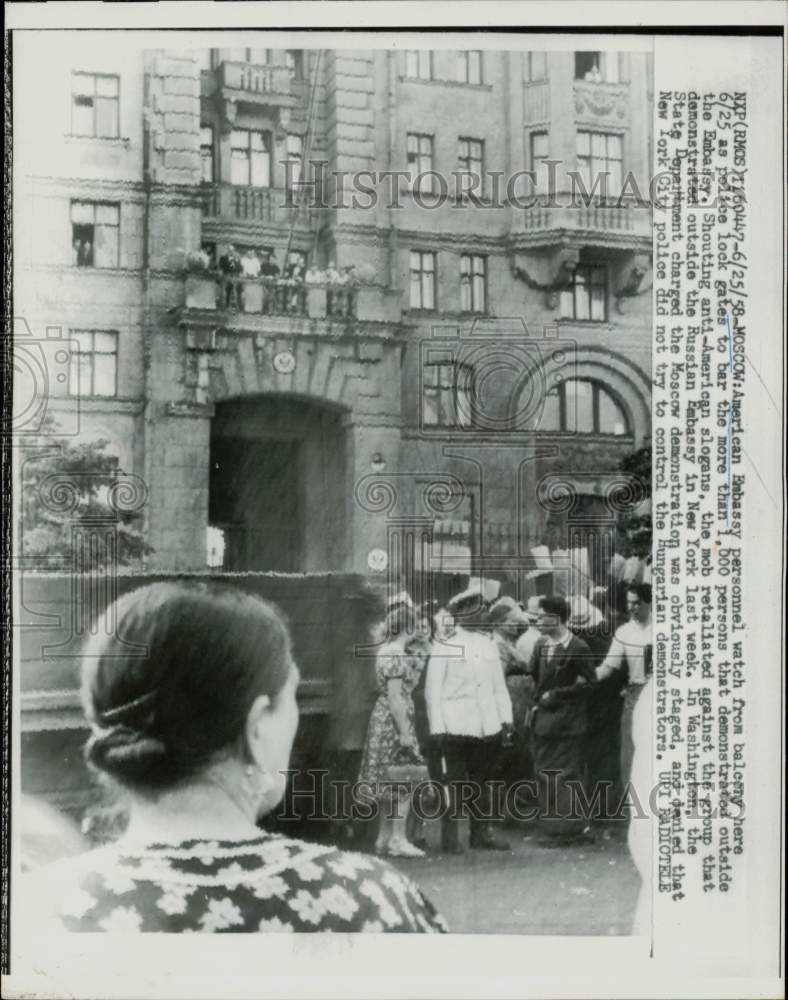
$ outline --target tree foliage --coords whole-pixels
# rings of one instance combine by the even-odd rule
[[[48,570],[77,568],[84,571],[108,570],[114,566],[138,566],[144,556],[153,551],[143,538],[141,510],[127,508],[116,502],[118,484],[124,481],[118,458],[109,451],[110,442],[102,439],[87,442],[57,437],[57,429],[50,419],[45,429],[46,433],[22,454],[20,510],[20,551],[29,568]],[[97,543],[79,546],[78,554],[74,547],[74,529],[84,537],[85,531],[96,530]],[[110,556],[103,542],[107,532],[114,538],[114,554]]]

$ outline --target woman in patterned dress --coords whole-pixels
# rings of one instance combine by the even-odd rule
[[[396,794],[386,782],[389,770],[403,750],[413,763],[424,764],[417,742],[414,716],[413,692],[429,657],[430,644],[428,628],[417,617],[412,607],[401,605],[390,612],[386,620],[386,635],[389,640],[379,651],[376,663],[376,675],[379,693],[369,723],[365,747],[359,774],[359,784],[372,792],[380,807],[380,829],[375,847],[376,853],[396,857],[424,858],[425,852],[409,841],[405,832],[411,797],[402,793]]]
[[[96,630],[83,660],[83,696],[92,734],[86,749],[87,761],[128,793],[130,820],[126,833],[115,843],[29,874],[21,898],[32,928],[113,932],[188,932],[328,931],[443,932],[446,924],[413,883],[379,860],[260,831],[256,821],[280,802],[299,715],[295,697],[299,673],[291,658],[289,633],[277,610],[261,599],[226,586],[177,581],[148,585],[119,599]]]

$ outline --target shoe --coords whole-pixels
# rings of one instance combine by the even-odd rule
[[[416,858],[426,858],[426,853],[415,845],[406,840],[392,840],[388,846],[387,854],[391,857]]]

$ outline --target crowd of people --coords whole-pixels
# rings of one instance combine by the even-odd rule
[[[295,255],[281,268],[276,261],[274,252],[270,248],[248,249],[241,253],[230,244],[218,260],[218,271],[227,278],[268,279],[264,284],[271,286],[264,297],[263,312],[304,312],[306,286],[325,286],[327,290],[327,311],[329,315],[352,314],[353,289],[359,284],[369,280],[370,276],[364,267],[350,266],[339,267],[330,259],[325,268],[319,268],[313,263],[307,267],[301,254]],[[224,304],[226,308],[244,309],[243,284],[227,280],[224,284]],[[206,258],[206,269],[210,269],[210,260]]]
[[[405,592],[390,601],[375,669],[378,696],[368,723],[355,797],[372,796],[380,805],[375,853],[398,857],[424,857],[426,844],[414,798],[422,765],[424,780],[440,791],[441,849],[450,854],[463,853],[458,824],[468,814],[471,849],[509,849],[499,832],[501,821],[536,820],[537,837],[550,845],[593,841],[601,823],[604,837],[626,828],[632,750],[632,715],[651,670],[651,586],[646,582],[623,583],[627,620],[612,611],[607,592],[596,592],[601,608],[584,596],[534,596],[524,607],[508,596],[486,603],[480,588],[471,585],[436,613],[416,606]],[[404,759],[414,766],[410,783],[400,781]],[[354,836],[352,821],[341,827],[344,836]]]

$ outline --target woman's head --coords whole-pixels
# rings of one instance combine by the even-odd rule
[[[235,758],[273,773],[286,769],[297,724],[295,689],[297,680],[287,627],[276,608],[259,598],[227,587],[203,583],[161,582],[128,593],[108,609],[84,655],[82,677],[83,701],[93,732],[85,751],[90,764],[137,793],[156,793],[193,778],[220,759]],[[284,790],[284,779],[276,785],[280,797]]]

